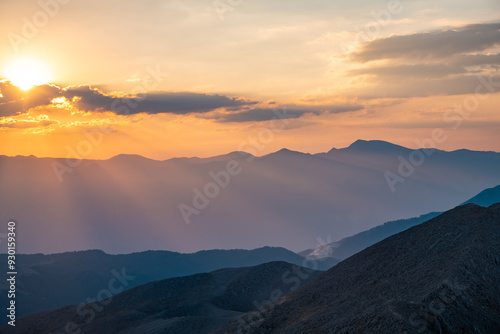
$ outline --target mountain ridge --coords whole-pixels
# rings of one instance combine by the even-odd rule
[[[2,333],[21,333],[29,334],[65,331],[68,323],[74,323],[80,334],[137,333],[159,334],[164,333],[176,333],[180,334],[207,333],[242,314],[256,308],[255,303],[264,301],[278,291],[282,295],[298,288],[294,279],[300,273],[299,285],[307,283],[318,276],[320,272],[292,265],[285,262],[271,262],[252,267],[218,269],[209,273],[201,273],[189,276],[170,278],[144,284],[121,293],[109,299],[81,305],[68,306],[55,310],[38,313],[17,320],[16,329],[6,325],[1,329]],[[286,275],[287,280],[280,279]],[[101,310],[92,312],[89,310]]]
[[[347,146],[338,148],[336,147],[331,148],[329,151],[316,153],[304,152],[288,149],[287,147],[283,147],[277,151],[254,157],[262,157],[282,151],[295,152],[309,155],[324,154],[341,150],[365,149],[374,149],[384,147],[388,148],[405,149],[406,151],[421,150],[429,149],[424,147],[416,148],[411,148],[388,141],[375,139],[369,140],[358,139]],[[108,158],[96,159],[82,159],[80,160],[103,161],[110,160],[119,157],[121,158],[126,157],[139,157],[158,162],[164,162],[172,160],[183,159],[187,160],[192,159],[208,159],[229,156],[237,153],[240,154],[252,155],[251,153],[244,151],[230,151],[232,152],[223,153],[208,157],[203,157],[193,156],[189,157],[179,156],[163,159],[157,159],[151,158],[135,153],[122,153],[114,155]],[[7,155],[0,155],[0,158],[26,158],[49,159],[59,159],[63,160],[67,157],[55,157],[28,155],[17,155],[13,156]],[[500,151],[483,151],[464,148],[452,150],[444,150],[432,148],[440,152],[454,153],[455,152],[473,152],[496,153],[500,153]]]
[[[390,236],[422,223],[435,217],[444,212],[431,212],[415,217],[386,222],[370,229],[342,239],[316,248],[303,251],[298,253],[299,254],[306,257],[319,258],[331,257],[337,260],[342,260]],[[495,203],[500,202],[500,185],[494,187],[485,189],[475,196],[459,205],[470,204],[476,204],[481,206],[488,207]]]
[[[272,308],[250,313],[244,316],[255,320],[247,325],[234,321],[213,332],[213,334],[233,333],[249,328],[254,334],[351,333],[409,333],[497,333],[500,329],[500,287],[497,283],[500,272],[500,202],[487,208],[472,204],[463,205],[448,211],[433,219],[392,236],[346,259],[311,282],[279,300]]]
[[[154,251],[136,252],[128,254],[108,254],[101,250],[92,250],[50,254],[17,254],[18,266],[18,289],[24,293],[16,295],[17,307],[17,315],[20,316],[82,302],[88,297],[107,287],[109,280],[122,270],[136,278],[128,284],[126,289],[157,280],[194,274],[232,267],[254,266],[273,261],[283,261],[296,265],[304,265],[304,258],[286,249],[277,247],[264,247],[252,250],[209,250],[186,254],[168,251]],[[7,277],[5,273],[0,276],[0,300],[2,304],[8,303],[7,296],[8,286],[5,282]],[[0,257],[6,261],[7,255],[2,253]],[[6,318],[0,320],[0,324],[6,322]],[[320,267],[323,262],[316,262]]]

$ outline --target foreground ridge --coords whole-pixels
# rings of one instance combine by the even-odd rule
[[[470,333],[498,333],[500,329],[500,285],[497,280],[500,275],[500,203],[487,208],[472,204],[468,204],[456,208],[420,225],[386,239],[345,260],[322,275],[312,283],[280,300],[280,304],[264,313],[260,313],[256,321],[251,324],[249,333]],[[246,333],[239,323],[234,322],[213,333]]]

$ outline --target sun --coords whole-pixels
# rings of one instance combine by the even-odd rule
[[[23,58],[15,61],[9,64],[5,68],[4,73],[8,80],[9,80],[15,85],[24,90],[28,90],[34,86],[44,84],[49,82],[51,78],[50,72],[47,66],[40,62],[33,59],[27,58]]]

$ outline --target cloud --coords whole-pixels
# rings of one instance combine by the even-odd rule
[[[25,106],[27,109],[46,105],[50,105],[52,100],[57,97],[61,96],[61,91],[59,87],[54,85],[46,84],[47,85],[36,86],[29,90],[26,101]]]
[[[87,85],[82,85],[80,86],[71,86],[64,89],[60,94],[61,97],[64,97],[72,102],[72,104],[80,110],[87,111],[101,112],[111,110],[111,106],[114,100],[119,100],[119,97],[107,94],[103,92],[96,88],[92,88]]]
[[[474,55],[456,55],[450,59],[450,63],[457,65],[467,66],[471,66],[490,65],[500,64],[500,54],[487,54],[489,55],[481,54],[476,54]]]
[[[157,93],[151,93],[143,100],[137,102],[137,108],[131,108],[132,113],[136,113],[145,112],[150,114],[167,113],[177,114],[200,113],[206,113],[221,108],[234,108],[251,105],[258,103],[253,101],[248,101],[240,99],[232,98],[220,95],[212,95],[197,93],[182,93],[159,92]]]
[[[458,54],[483,51],[500,44],[500,23],[493,23],[489,24],[473,24],[458,28],[445,30],[439,30],[426,33],[419,33],[408,35],[393,36],[381,39],[377,39],[364,44],[360,51],[350,55],[351,59],[358,62],[367,62],[384,59],[409,59],[413,60],[432,59],[441,59]]]
[[[168,113],[175,114],[206,113],[221,108],[229,108],[240,107],[255,104],[256,102],[219,95],[185,92],[151,92],[138,97],[130,96],[118,96],[105,93],[97,89],[93,89],[88,86],[79,86],[65,89],[63,93],[68,100],[72,100],[77,108],[81,110],[98,112],[103,111],[111,111],[117,114],[135,114],[142,113],[153,114]]]
[[[47,105],[51,105],[51,100],[61,95],[60,88],[54,85],[43,85],[34,87],[28,91],[24,91],[10,82],[5,80],[0,81],[0,117],[5,117],[19,114],[31,108]]]
[[[262,107],[255,107],[260,102],[237,98],[232,98],[222,95],[185,92],[152,92],[139,96],[135,96],[116,93],[108,93],[88,85],[72,86],[62,89],[53,85],[43,85],[35,87],[26,92],[20,90],[11,84],[3,82],[0,89],[5,90],[6,94],[0,102],[0,116],[10,116],[22,113],[30,108],[41,106],[54,106],[54,99],[64,97],[69,104],[79,110],[90,112],[112,112],[118,115],[147,114],[174,114],[178,115],[193,114],[207,114],[216,110],[215,115],[207,115],[206,118],[213,119],[220,122],[254,122],[267,121],[277,117],[286,119],[299,118],[306,114],[339,113],[360,110],[364,106],[355,104],[331,105],[300,105],[292,104],[286,105],[266,104]]]
[[[0,128],[4,128],[25,129],[43,127],[47,127],[58,123],[57,121],[49,120],[19,120],[9,119],[5,119],[1,121],[0,122]]]
[[[12,102],[20,100],[22,96],[22,90],[18,87],[10,83],[10,81],[5,80],[1,80],[0,83],[0,104]]]
[[[12,101],[14,102],[0,103],[0,117],[5,117],[12,116],[17,114],[23,109],[23,105],[22,101]]]
[[[451,95],[474,94],[479,94],[486,98],[490,93],[492,94],[500,92],[500,76],[485,76],[464,75],[456,77],[444,78],[433,80],[418,80],[414,81],[406,80],[399,80],[387,81],[382,84],[374,85],[369,87],[365,90],[358,90],[356,96],[363,99],[395,98],[423,97],[440,95],[444,96]]]
[[[11,84],[7,81],[3,80],[4,81],[0,81],[0,117],[12,116],[18,113],[21,108],[22,110],[22,90],[19,88]]]
[[[427,33],[393,36],[368,42],[363,45],[359,51],[350,55],[351,59],[361,67],[347,71],[345,75],[364,84],[353,93],[356,97],[365,98],[384,98],[413,97],[439,95],[455,95],[475,93],[479,83],[490,80],[496,89],[498,80],[497,70],[500,66],[500,54],[491,52],[496,46],[500,46],[500,23],[474,24],[452,29],[435,30]],[[367,76],[360,80],[356,76]]]
[[[352,104],[354,105],[337,105],[317,106],[295,105],[284,105],[280,107],[272,108],[259,108],[251,109],[240,112],[221,115],[216,116],[216,119],[222,122],[253,122],[268,121],[274,119],[290,119],[299,118],[306,114],[311,114],[318,115],[324,113],[339,113],[355,111],[363,109],[362,105]]]
[[[471,73],[463,67],[455,65],[439,64],[415,64],[413,65],[403,65],[374,67],[351,70],[347,72],[347,76],[366,75],[371,75],[376,76],[379,80],[385,79],[404,78],[402,77],[415,79],[422,78],[433,78],[446,77],[452,75],[467,73]]]

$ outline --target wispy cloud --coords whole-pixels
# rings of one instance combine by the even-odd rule
[[[224,122],[253,122],[268,121],[278,117],[277,113],[280,113],[279,118],[284,119],[290,119],[299,118],[307,114],[318,115],[324,113],[341,113],[355,111],[363,109],[363,106],[358,104],[354,104],[350,105],[323,105],[319,106],[311,105],[282,105],[271,108],[257,108],[235,113],[216,116],[218,120]]]
[[[353,79],[360,77],[363,84],[354,94],[359,97],[366,98],[416,97],[421,96],[444,95],[475,94],[478,83],[478,76],[490,77],[489,81],[500,82],[497,70],[500,66],[500,55],[497,50],[500,45],[500,23],[490,23],[488,24],[473,24],[460,27],[435,30],[429,32],[404,35],[397,35],[371,41],[362,45],[360,49],[349,56],[351,65],[358,67],[345,72],[346,76]]]
[[[438,30],[426,33],[421,33],[399,36],[393,36],[381,39],[374,40],[365,44],[360,51],[356,52],[351,55],[351,59],[358,62],[366,62],[384,59],[429,60],[441,59],[459,54],[463,54],[471,52],[479,52],[500,44],[500,23],[493,23],[489,24],[474,24],[452,29]]]
[[[6,117],[0,119],[0,128],[26,129],[37,128],[42,128],[51,126],[59,123],[59,121],[51,119],[46,115],[40,115],[35,117],[31,116],[26,118],[12,117]]]

